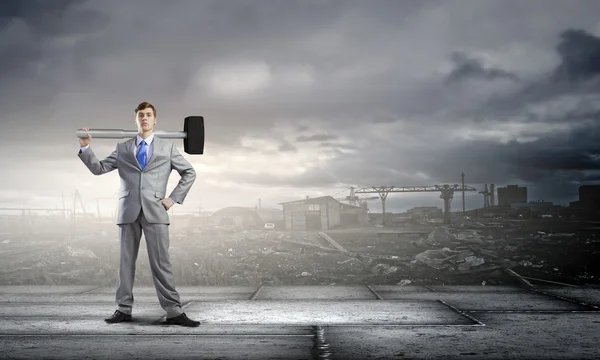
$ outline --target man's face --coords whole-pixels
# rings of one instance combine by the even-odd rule
[[[146,108],[146,109],[138,111],[136,115],[136,122],[138,127],[138,131],[149,131],[153,129],[156,119],[153,112],[152,108]]]

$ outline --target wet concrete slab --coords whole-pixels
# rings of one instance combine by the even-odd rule
[[[441,300],[451,304],[460,310],[469,311],[561,311],[580,311],[591,310],[590,308],[574,303],[530,291],[526,289],[522,291],[515,291],[498,287],[494,289],[487,289],[487,287],[475,287],[469,291],[462,291],[459,289],[452,291],[448,287],[442,291],[430,291],[414,292],[416,291],[407,292],[401,289],[401,286],[390,286],[372,285],[372,287],[383,300],[401,300],[414,301],[421,300],[425,301],[432,300]]]
[[[297,300],[259,301],[247,300],[245,301],[227,301],[191,303],[183,308],[187,315],[207,325],[287,325],[306,326],[326,324],[335,325],[474,325],[472,321],[440,303],[435,301],[307,301]],[[4,320],[0,325],[0,333],[34,333],[48,329],[55,331],[79,331],[90,324],[90,320],[96,319],[100,326],[109,327],[113,324],[104,324],[102,319],[111,315],[114,309],[109,306],[89,304],[60,304],[40,306],[38,304],[31,306],[24,305],[0,306],[0,317]],[[165,311],[155,306],[134,306],[132,317],[139,318],[152,319],[151,324],[163,316]]]
[[[25,318],[29,317],[33,318],[48,317],[71,318],[107,317],[111,316],[116,309],[116,305],[106,303],[104,304],[93,303],[83,304],[75,302],[68,303],[66,302],[56,302],[52,304],[43,303],[45,304],[16,304],[14,303],[0,304],[0,318],[12,317]],[[158,318],[165,313],[156,300],[154,304],[147,302],[142,303],[136,302],[134,305],[134,311],[136,316],[150,316]]]
[[[248,300],[261,286],[205,286],[183,287],[184,286],[176,288],[182,298],[188,298],[197,301],[202,301],[206,300],[210,301],[223,299],[224,300]],[[151,287],[134,287],[134,296],[148,297],[147,296],[156,298],[157,294],[155,288]],[[116,292],[116,287],[102,287],[90,292],[90,294],[99,295],[106,295],[113,298]]]
[[[303,325],[369,325],[373,324],[388,325],[473,325],[473,322],[437,301],[384,301],[372,300],[368,301],[352,300],[256,300],[252,301],[228,301],[193,303],[186,307],[187,314],[209,324],[235,324],[280,325],[284,324]]]
[[[20,303],[24,302],[37,303],[53,303],[58,300],[68,303],[115,303],[115,289],[111,287],[88,287],[87,290],[81,291],[79,287],[75,290],[59,289],[53,292],[50,288],[38,293],[35,293],[32,286],[23,286],[23,289],[12,288],[7,291],[3,291],[0,286],[0,303]],[[240,300],[249,300],[261,287],[229,286],[204,286],[202,287],[185,287],[177,288],[181,298],[182,302],[193,301]],[[136,302],[158,302],[156,291],[154,287],[134,287],[133,294]]]
[[[432,359],[436,360],[481,359],[587,359],[599,359],[600,355],[596,336],[600,331],[600,314],[593,313],[528,314],[502,313],[488,313],[476,315],[486,326],[476,327],[324,327],[323,338],[328,345],[335,359]]]
[[[48,336],[59,335],[91,335],[113,336],[120,335],[126,336],[163,335],[184,335],[215,336],[220,334],[227,335],[246,335],[269,336],[282,335],[307,336],[313,334],[312,326],[291,325],[257,324],[248,325],[215,323],[204,323],[200,326],[194,328],[168,325],[154,316],[142,316],[134,317],[132,322],[113,324],[106,323],[98,316],[89,318],[79,318],[19,317],[10,317],[2,318],[2,325],[0,329],[0,336],[15,336],[20,335],[25,336],[44,335]],[[195,318],[191,314],[189,318]]]
[[[23,359],[42,358],[53,359],[386,359],[392,358],[421,359],[600,359],[596,334],[600,332],[600,311],[593,311],[578,304],[518,287],[497,286],[437,286],[433,288],[416,285],[401,285],[344,286],[182,287],[180,291],[186,315],[203,323],[200,327],[192,328],[165,325],[154,287],[135,288],[134,322],[109,325],[102,320],[115,310],[113,289],[109,287],[39,287],[0,287],[0,358]],[[552,288],[544,287],[543,292],[554,292],[570,299],[595,299],[598,289]],[[588,312],[572,312],[574,308]]]
[[[93,286],[85,285],[81,286],[77,285],[37,285],[33,286],[23,285],[2,285],[0,288],[0,295],[26,294],[28,295],[51,294],[79,294],[93,291],[99,288],[98,286]]]
[[[545,287],[536,287],[536,289],[549,294],[563,297],[571,299],[582,302],[587,304],[594,305],[600,308],[600,288],[565,287],[553,286],[547,286]]]
[[[436,292],[450,292],[473,293],[471,292],[480,293],[495,293],[499,292],[520,293],[527,293],[530,291],[525,288],[517,286],[503,285],[491,285],[473,286],[451,285],[428,285],[428,288]]]
[[[24,303],[39,304],[53,304],[58,302],[63,303],[106,304],[115,304],[115,295],[87,294],[78,295],[48,294],[0,294],[0,307],[4,304],[20,304]],[[134,290],[134,298],[136,303],[151,302],[158,302],[157,296],[148,295],[142,296],[137,295]],[[186,301],[190,299],[183,298],[182,301]]]
[[[363,285],[349,286],[336,285],[334,286],[308,286],[263,286],[257,294],[256,300],[270,300],[293,299],[316,300],[321,300],[325,299],[332,300],[377,300],[376,296],[370,291],[368,287]]]
[[[93,338],[89,336],[60,336],[0,337],[0,343],[4,356],[0,354],[0,359],[45,359],[68,360],[96,359],[119,360],[123,359],[132,360],[168,359],[173,360],[189,359],[250,360],[281,359],[312,359],[311,350],[314,344],[311,336],[241,336],[237,335],[229,336],[225,335],[213,336],[162,336],[136,336],[133,342],[131,336],[108,336],[97,338]]]
[[[60,296],[62,301],[70,301],[74,299],[80,299],[83,301],[114,301],[116,291],[116,287],[80,286],[57,286],[55,290],[53,286],[44,286],[40,291],[36,291],[37,286],[0,286],[0,302],[6,302],[23,301],[31,296],[31,301],[43,302]],[[260,286],[253,287],[249,286],[200,286],[196,287],[176,287],[183,302],[187,298],[195,301],[234,300],[243,300],[250,299]],[[156,291],[154,287],[134,287],[133,293],[136,299],[157,299]]]

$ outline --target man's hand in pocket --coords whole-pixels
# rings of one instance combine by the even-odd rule
[[[168,211],[174,204],[174,202],[169,198],[167,198],[162,200],[162,203],[165,209],[166,210]]]

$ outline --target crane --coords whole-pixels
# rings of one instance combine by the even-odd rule
[[[385,202],[389,193],[423,192],[441,192],[440,198],[444,200],[444,224],[450,224],[450,204],[455,191],[476,191],[478,190],[470,186],[454,184],[455,185],[443,184],[445,185],[423,186],[404,187],[384,186],[363,188],[355,191],[355,194],[367,194],[376,193],[380,196],[382,203],[382,222],[385,222]]]
[[[369,200],[375,200],[380,198],[378,197],[360,197],[355,194],[355,188],[356,187],[352,186],[348,189],[350,189],[350,195],[343,198],[335,198],[335,200],[342,201],[348,201],[350,205],[357,206],[361,206]]]

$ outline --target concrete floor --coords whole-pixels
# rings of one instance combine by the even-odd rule
[[[597,344],[600,331],[600,288],[538,287],[531,289],[507,286],[396,286],[359,285],[345,286],[178,287],[188,317],[202,322],[201,327],[191,328],[164,325],[164,312],[159,306],[154,288],[134,288],[135,303],[132,323],[107,324],[102,320],[114,311],[114,288],[83,286],[0,286],[0,359],[343,359],[599,359],[600,353]]]

